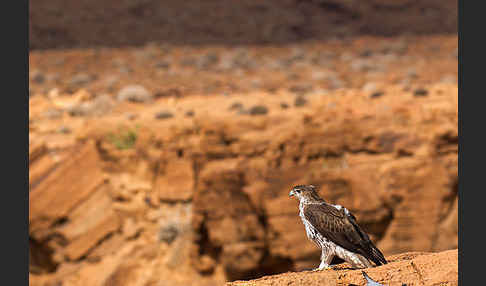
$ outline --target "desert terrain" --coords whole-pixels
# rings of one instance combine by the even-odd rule
[[[376,281],[388,285],[457,285],[458,211],[458,45],[450,10],[455,2],[446,1],[443,7],[431,0],[428,8],[441,15],[441,28],[422,27],[437,16],[422,17],[420,4],[389,4],[353,6],[367,21],[334,7],[332,17],[322,20],[308,7],[299,9],[310,12],[308,22],[299,23],[298,36],[270,32],[269,38],[243,25],[240,39],[232,36],[237,25],[197,33],[209,23],[186,27],[186,35],[195,29],[193,41],[184,42],[179,34],[153,28],[131,38],[123,30],[140,25],[132,19],[141,13],[153,21],[151,1],[139,1],[144,8],[131,9],[130,16],[121,20],[117,31],[123,36],[107,33],[103,43],[95,17],[102,17],[88,9],[90,4],[79,8],[87,27],[64,23],[78,19],[59,15],[59,6],[37,6],[44,1],[32,1],[31,6],[31,48],[29,54],[29,195],[30,285],[225,285],[350,285],[366,285],[360,270],[351,270],[341,263],[337,270],[308,272],[319,264],[319,250],[307,238],[298,214],[298,203],[288,198],[289,189],[295,184],[316,184],[326,200],[347,207],[390,261],[388,265],[365,270]],[[373,20],[379,7],[400,15],[399,6],[412,14],[410,33],[404,33],[406,23],[397,22],[381,29]],[[320,37],[319,21],[335,21],[328,25],[340,26],[338,19],[350,16],[352,25]],[[278,9],[260,7],[255,13],[270,13],[278,19],[293,6],[286,2]],[[116,15],[117,8],[105,15]],[[53,34],[40,33],[46,28]]]

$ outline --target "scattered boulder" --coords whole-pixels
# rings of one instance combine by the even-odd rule
[[[188,110],[187,112],[186,110],[185,116],[189,117],[193,117],[195,114],[196,113],[192,110]]]
[[[240,102],[236,102],[232,104],[231,105],[228,109],[231,110],[242,110],[244,107],[242,103]]]
[[[168,224],[168,225],[161,227],[161,228],[158,234],[158,240],[165,243],[170,244],[176,239],[179,233],[179,230],[177,226],[173,224]]]
[[[296,97],[294,101],[294,106],[297,107],[301,107],[307,104],[308,102],[307,98],[304,96],[300,95]]]
[[[420,97],[427,96],[429,92],[428,91],[428,90],[422,87],[415,89],[413,93],[415,95],[413,96]]]
[[[378,88],[376,83],[374,82],[367,82],[362,88],[363,91],[367,93],[371,93],[376,91],[377,89]]]
[[[384,95],[384,92],[382,91],[374,91],[376,92],[372,92],[370,95],[370,98],[376,98],[380,97]]]
[[[160,111],[155,114],[155,118],[160,120],[165,119],[171,118],[175,115],[169,111]]]
[[[140,85],[128,85],[130,86],[126,86],[119,91],[117,95],[117,99],[120,101],[128,101],[138,103],[145,103],[153,100],[153,95],[144,87]]]
[[[44,113],[44,117],[45,116],[50,119],[57,119],[61,118],[63,114],[63,110],[56,108],[50,108]]]
[[[299,95],[304,94],[311,92],[313,88],[312,85],[293,85],[295,86],[291,86],[289,89],[290,92],[295,93]]]
[[[83,86],[91,82],[96,78],[95,76],[83,73],[80,73],[75,75],[70,79],[69,83],[71,86],[76,87]]]
[[[264,115],[268,113],[268,108],[266,106],[262,105],[257,105],[252,107],[251,107],[248,111],[249,114],[254,116],[259,115]]]
[[[41,84],[45,82],[46,78],[46,77],[42,72],[38,70],[35,70],[30,73],[30,77],[32,81],[38,84]]]
[[[104,94],[94,98],[94,99],[90,101],[82,102],[74,106],[67,108],[68,113],[72,116],[99,116],[104,115],[110,112],[114,105],[112,98],[108,94]]]

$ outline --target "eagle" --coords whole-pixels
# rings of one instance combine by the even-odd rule
[[[373,267],[372,262],[378,266],[388,263],[387,262],[380,250],[375,246],[368,236],[361,228],[358,224],[354,215],[347,209],[339,205],[334,205],[327,202],[320,198],[314,185],[297,185],[289,192],[289,197],[296,197],[300,200],[299,207],[299,214],[305,227],[307,237],[317,245],[321,250],[320,266],[313,271],[333,268],[329,265],[335,256],[337,256],[350,264],[355,268],[364,268]]]

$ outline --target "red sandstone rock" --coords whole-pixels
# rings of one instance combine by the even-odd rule
[[[363,269],[373,280],[384,285],[458,285],[458,254],[457,249],[435,253],[407,253],[387,258],[391,262],[384,266],[373,268]],[[344,264],[336,267],[336,270],[328,270],[313,272],[308,271],[288,273],[264,277],[258,279],[247,281],[237,281],[225,284],[234,286],[241,285],[249,286],[272,285],[276,286],[283,285],[366,285],[366,281],[362,275],[361,270],[349,270],[345,269],[350,265]]]

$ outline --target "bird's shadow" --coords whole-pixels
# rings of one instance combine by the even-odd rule
[[[361,268],[356,268],[341,266],[334,266],[329,269],[326,270],[335,270],[333,271],[340,270],[358,270]],[[302,271],[316,272],[327,271],[325,270],[316,270],[313,268],[309,268],[311,269],[306,269]]]
[[[330,269],[335,270],[359,270],[360,268],[344,267],[338,266],[340,267],[333,267]]]

